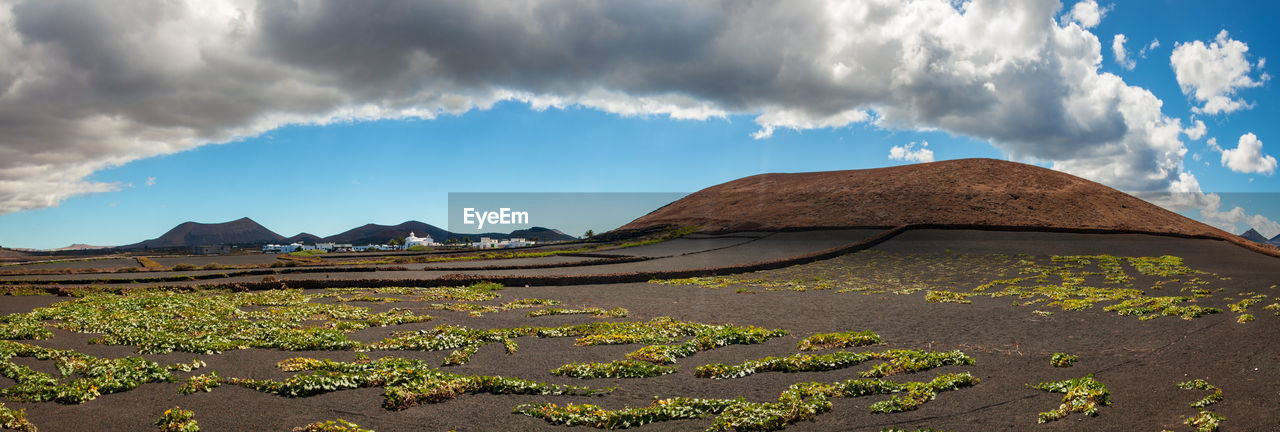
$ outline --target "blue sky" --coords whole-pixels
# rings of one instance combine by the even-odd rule
[[[344,40],[316,40],[312,31],[343,34],[326,15],[351,17],[341,4],[318,1],[307,11],[280,11],[245,0],[204,9],[194,6],[155,19],[145,2],[123,6],[154,27],[114,25],[120,15],[79,11],[103,36],[64,31],[54,3],[5,2],[0,22],[18,49],[0,52],[50,81],[28,80],[0,100],[0,151],[0,241],[5,247],[52,248],[77,243],[114,246],[154,238],[182,221],[223,222],[247,216],[286,237],[304,231],[325,237],[365,223],[394,224],[413,219],[445,227],[449,192],[687,192],[758,173],[872,168],[928,160],[982,157],[1013,159],[1063,170],[1131,192],[1190,191],[1190,198],[1166,206],[1236,232],[1255,226],[1266,235],[1280,234],[1280,182],[1273,173],[1280,136],[1267,58],[1280,59],[1272,28],[1280,7],[1272,3],[1159,1],[1110,3],[980,2],[957,8],[942,2],[927,12],[892,10],[890,16],[998,25],[1003,17],[1022,16],[1035,28],[1007,36],[957,29],[958,45],[918,37],[934,29],[896,25],[889,40],[866,41],[843,4],[794,2],[794,10],[705,10],[681,4],[639,5],[649,15],[601,7],[567,18],[635,27],[623,36],[592,36],[589,28],[517,51],[468,32],[509,30],[511,23],[478,23],[452,34],[402,38],[392,22],[373,27],[392,29],[350,48]],[[1243,56],[1183,56],[1188,65],[1243,60],[1249,69],[1225,84],[1174,70],[1173,51],[1198,41],[1207,48],[1247,45]],[[812,41],[785,39],[761,41],[737,29],[747,23],[808,26],[809,21],[826,23],[833,30],[812,36],[828,49],[808,54]],[[252,47],[226,37],[224,20],[238,10],[250,14]],[[889,84],[915,64],[904,44],[932,53],[931,62],[913,85]],[[970,98],[985,98],[984,83],[999,106],[1028,102],[1030,122],[1014,109],[971,109]],[[1214,112],[1195,89],[1208,89],[1239,107]],[[77,66],[68,56],[87,46],[106,53],[93,64]],[[1119,63],[1112,46],[1121,33],[1132,70]],[[471,47],[467,54],[451,53],[432,37]],[[1091,51],[1102,57],[1097,67],[1053,68],[1087,61]],[[620,12],[668,23],[659,33],[640,18],[618,18]],[[1247,133],[1263,144],[1254,155],[1240,142]],[[1196,119],[1205,124],[1204,136],[1175,130],[1192,128]],[[822,76],[793,71],[820,62]],[[174,18],[194,35],[173,36]],[[128,69],[139,63],[160,65],[141,72]],[[536,13],[511,20],[541,23]],[[132,42],[117,46],[100,40],[111,37]],[[1045,31],[1058,41],[1035,42]],[[880,59],[899,68],[879,71]],[[548,0],[545,10],[565,7]],[[125,36],[138,31],[153,39]],[[1228,164],[1223,152],[1239,156]]]

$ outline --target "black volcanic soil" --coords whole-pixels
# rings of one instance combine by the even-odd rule
[[[908,295],[778,291],[737,294],[733,286],[717,289],[644,283],[553,287],[507,287],[494,303],[520,298],[553,298],[570,305],[628,308],[631,321],[663,316],[703,322],[747,324],[791,330],[791,334],[759,345],[727,347],[681,359],[679,373],[658,378],[585,380],[550,375],[548,370],[571,361],[613,361],[638,345],[574,347],[571,339],[519,338],[519,351],[508,357],[497,344],[481,348],[470,364],[444,369],[456,373],[498,374],[549,382],[619,388],[602,397],[464,395],[454,400],[397,411],[381,409],[381,389],[346,390],[308,398],[285,398],[231,386],[188,396],[177,395],[178,384],[152,384],[78,405],[3,401],[9,408],[25,408],[42,431],[85,430],[151,430],[161,412],[176,405],[195,411],[202,431],[285,430],[319,420],[343,418],[378,431],[455,430],[574,430],[510,412],[514,406],[528,402],[591,403],[610,408],[647,405],[654,396],[743,397],[755,401],[774,401],[789,384],[811,381],[828,382],[853,378],[867,365],[829,372],[763,373],[740,379],[709,380],[692,377],[695,366],[794,353],[797,340],[818,331],[874,330],[887,345],[860,349],[913,348],[939,350],[960,349],[974,358],[978,364],[890,377],[896,380],[926,380],[945,372],[969,371],[983,380],[977,386],[944,393],[914,412],[872,415],[866,407],[886,396],[834,400],[833,411],[787,428],[794,431],[869,430],[891,427],[951,430],[1190,430],[1180,422],[1196,410],[1187,405],[1209,393],[1174,389],[1174,383],[1200,377],[1222,388],[1225,399],[1210,409],[1227,417],[1223,430],[1273,430],[1280,425],[1280,360],[1280,318],[1255,306],[1256,321],[1238,325],[1232,312],[1188,320],[1166,318],[1144,321],[1095,308],[1040,317],[1004,298],[975,298],[972,304],[928,303],[921,292]],[[1280,297],[1280,259],[1257,254],[1221,241],[1153,236],[941,230],[914,230],[903,233],[863,253],[910,254],[1028,254],[1043,257],[1055,254],[1178,255],[1191,267],[1231,277],[1212,284],[1225,298],[1252,291]],[[216,370],[223,376],[284,378],[274,363],[298,355],[352,361],[352,352],[292,352],[252,349],[209,355],[179,353],[146,357],[168,363],[198,357],[210,364],[192,374]],[[1077,377],[1092,374],[1110,388],[1113,403],[1093,418],[1074,413],[1063,420],[1037,426],[1036,413],[1057,407],[1062,396],[1026,388],[1026,384]],[[352,337],[371,342],[391,332],[452,324],[486,328],[595,322],[584,316],[524,317],[524,310],[501,312],[473,318],[461,313],[433,310],[433,322],[359,331]],[[34,343],[107,356],[131,355],[129,347],[88,345],[89,336],[58,331],[54,339]],[[2,297],[0,313],[22,312],[60,299],[52,297]],[[703,430],[711,419],[659,422],[634,431]],[[933,271],[931,275],[969,287],[1000,276]],[[1082,360],[1073,368],[1053,369],[1047,362],[1053,352],[1077,353]],[[372,352],[372,356],[394,355],[439,361],[447,352]],[[884,268],[885,273],[931,273],[928,267]],[[402,305],[355,303],[380,310]],[[666,246],[681,251],[686,245],[674,243]]]

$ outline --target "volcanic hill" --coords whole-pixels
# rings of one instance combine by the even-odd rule
[[[187,247],[197,245],[214,245],[218,244],[241,245],[261,244],[269,242],[279,242],[285,238],[246,217],[229,222],[210,224],[191,222],[184,222],[157,238],[120,247],[124,249]]]
[[[990,159],[963,159],[883,168],[805,173],[776,173],[751,176],[706,188],[637,219],[610,233],[621,236],[676,227],[697,227],[707,232],[833,228],[918,226],[1148,233],[1223,239],[1255,249],[1268,247],[1245,241],[1240,237],[1190,219],[1104,185],[1058,171],[1020,163]]]

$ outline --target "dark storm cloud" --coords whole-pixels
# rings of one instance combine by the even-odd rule
[[[487,107],[500,100],[520,100],[538,107],[579,105],[624,115],[653,114],[695,119],[738,114],[755,115],[763,139],[779,128],[810,129],[873,121],[886,128],[932,128],[988,140],[1015,157],[1037,159],[1120,187],[1160,189],[1179,179],[1182,152],[1178,120],[1163,116],[1158,98],[1109,74],[1099,74],[1100,44],[1086,28],[1058,16],[1062,5],[1054,1],[989,0],[956,5],[947,0],[842,2],[802,1],[775,2],[439,1],[77,1],[5,1],[0,9],[0,200],[0,213],[50,206],[75,194],[112,190],[116,185],[86,182],[86,176],[101,168],[267,131],[284,124],[401,117],[429,117]]]

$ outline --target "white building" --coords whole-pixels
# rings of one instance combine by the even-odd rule
[[[535,242],[527,240],[523,238],[511,238],[501,243],[502,243],[504,247],[508,248],[530,246],[534,244]]]
[[[499,240],[486,237],[481,237],[480,242],[473,244],[473,247],[480,249],[486,249],[509,248],[521,247],[533,245],[535,243],[522,238],[513,238],[505,240]]]
[[[434,242],[433,238],[429,234],[425,237],[417,237],[414,232],[411,232],[409,236],[405,238],[402,248],[407,249],[414,246],[439,246],[439,244]]]
[[[289,253],[301,250],[309,250],[315,248],[312,246],[304,246],[299,243],[291,243],[293,244],[286,245],[270,244],[264,245],[262,251],[265,253]]]

